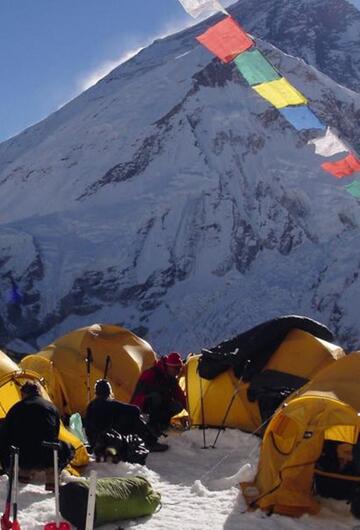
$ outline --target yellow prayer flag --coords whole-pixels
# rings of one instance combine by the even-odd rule
[[[307,99],[294,87],[284,78],[279,79],[257,85],[252,87],[258,94],[268,101],[278,109],[293,105],[302,105],[307,104]]]

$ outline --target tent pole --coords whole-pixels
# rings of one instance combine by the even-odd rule
[[[203,390],[202,379],[200,375],[199,374],[200,388],[201,410],[202,421],[203,437],[203,449],[209,448],[208,447],[206,444],[205,425],[205,418],[204,409]]]

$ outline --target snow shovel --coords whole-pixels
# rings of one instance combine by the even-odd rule
[[[15,447],[11,447],[14,456],[13,485],[13,489],[12,493],[13,499],[13,521],[11,527],[12,530],[22,530],[17,519],[17,515],[18,507],[17,503],[18,495],[18,485],[19,463],[19,448]]]
[[[11,447],[10,463],[10,467],[8,483],[8,488],[6,502],[5,506],[5,510],[1,518],[1,530],[10,530],[12,527],[12,523],[10,520],[11,503],[12,497],[12,492],[14,472],[14,453]]]
[[[54,457],[54,473],[55,495],[55,521],[44,524],[44,530],[71,530],[71,527],[69,523],[64,521],[60,522],[59,501],[59,487],[58,464],[58,452],[60,445],[58,442],[43,442],[42,446],[53,449]]]

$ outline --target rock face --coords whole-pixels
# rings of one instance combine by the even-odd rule
[[[122,324],[148,339],[159,351],[178,349],[185,352],[213,345],[260,322],[287,313],[305,314],[330,326],[343,346],[353,349],[360,343],[357,316],[359,310],[360,204],[344,188],[352,179],[338,181],[319,167],[323,160],[307,142],[314,133],[295,131],[278,112],[251,90],[232,64],[222,65],[194,40],[216,18],[152,44],[59,111],[0,146],[0,189],[2,201],[0,216],[0,343],[9,347],[21,341],[35,349],[74,328],[100,321]],[[323,122],[336,128],[353,149],[360,148],[358,125],[360,117],[360,14],[344,0],[258,0],[241,0],[231,10],[282,74],[308,98],[310,107]]]

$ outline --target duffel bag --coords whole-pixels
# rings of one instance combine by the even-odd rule
[[[161,497],[160,493],[155,492],[150,484],[145,478],[136,476],[127,478],[121,477],[117,477],[101,478],[97,480],[94,524],[94,528],[108,523],[150,515],[154,513],[160,504]],[[85,530],[85,526],[87,506],[89,490],[89,481],[85,479],[83,480],[70,482],[60,487],[60,497],[59,502],[61,515],[79,530]]]

